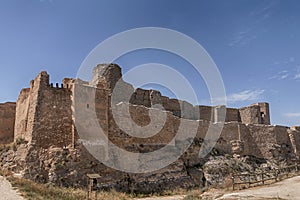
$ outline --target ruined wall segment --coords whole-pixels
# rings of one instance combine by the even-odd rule
[[[22,90],[17,101],[15,133],[15,140],[22,138],[29,142],[45,148],[52,146],[57,146],[61,147],[66,146],[72,143],[72,130],[71,91],[65,84],[56,84],[53,88],[53,84],[49,84],[49,75],[44,70],[36,77],[34,81],[31,81],[31,87],[27,89]]]
[[[270,125],[270,119],[269,104],[264,102],[260,102],[260,103],[253,104],[249,106],[245,107],[239,109],[241,121],[245,124],[261,124]]]
[[[28,117],[29,113],[30,97],[31,89],[29,88],[25,88],[27,89],[22,89],[19,95],[16,105],[16,117],[14,130],[15,136],[15,141],[19,138],[27,139],[28,141],[28,136],[26,136],[27,128]]]
[[[288,127],[280,126],[258,125],[250,124],[246,126],[249,128],[251,137],[253,138],[253,142],[256,144],[257,148],[252,150],[255,151],[259,150],[260,151],[260,155],[254,154],[255,156],[263,158],[287,159],[293,152],[293,147],[290,138],[289,139]]]
[[[0,104],[0,144],[7,144],[13,142],[14,138],[14,128],[15,120],[16,104],[12,102],[8,102],[6,103]]]
[[[39,125],[34,127],[33,134],[33,139],[41,146],[46,148],[52,145],[52,146],[65,147],[72,144],[72,115],[71,104],[72,106],[71,97],[71,91],[66,88],[59,88],[49,87],[49,85],[45,84],[46,87],[41,88],[39,99],[40,104],[37,109],[37,117],[34,122]]]
[[[247,124],[261,124],[262,121],[260,111],[260,107],[257,105],[252,105],[250,106],[244,107],[239,109],[241,119],[242,123]]]
[[[260,109],[261,123],[261,124],[270,125],[271,123],[270,117],[269,104],[265,102],[259,102],[253,105],[258,105]]]
[[[233,108],[226,108],[226,117],[225,121],[228,122],[241,122],[240,113],[239,114],[239,109]]]
[[[300,156],[300,129],[299,129],[300,127],[296,128],[297,127],[291,127],[288,131],[289,136],[293,149],[294,153],[298,158],[299,160]]]
[[[40,83],[42,79],[46,79],[45,82],[49,81],[49,77],[47,73],[43,70],[42,72],[38,74],[36,78],[30,82],[30,88],[28,88],[22,89],[18,98],[16,105],[16,117],[14,133],[15,134],[14,139],[15,141],[20,138],[21,138],[29,142],[33,141],[32,140],[33,127],[37,125],[35,119],[39,116],[36,116],[37,106],[38,108],[39,102],[38,104],[39,99],[38,98],[40,94]]]

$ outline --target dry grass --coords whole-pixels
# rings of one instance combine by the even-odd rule
[[[77,189],[58,187],[51,186],[43,184],[38,184],[32,181],[20,178],[10,177],[8,177],[8,179],[14,187],[17,187],[19,191],[22,195],[25,198],[29,200],[55,200],[59,199],[66,200],[76,200],[87,199],[87,191]],[[124,193],[120,193],[112,191],[113,192],[99,192],[97,196],[99,200],[103,199],[120,200],[125,200],[130,199],[130,197]]]
[[[23,197],[29,200],[55,200],[59,199],[66,200],[76,200],[87,199],[87,190],[68,188],[61,187],[57,187],[45,184],[39,184],[27,179],[15,177],[13,175],[10,171],[1,169],[0,166],[0,175],[5,176],[11,183],[13,187],[17,188]],[[155,194],[127,194],[114,191],[106,192],[102,191],[97,194],[97,200],[107,200],[105,199],[113,200],[127,200],[136,198],[153,197],[169,196],[178,195],[187,195],[186,200],[196,199],[200,199],[199,196],[203,193],[205,189],[196,189],[188,191],[181,189],[178,189],[170,191],[165,191],[161,193]],[[92,195],[94,200],[95,195],[94,191]]]

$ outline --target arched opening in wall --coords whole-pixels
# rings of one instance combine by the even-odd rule
[[[87,109],[89,109],[89,104],[87,104]]]

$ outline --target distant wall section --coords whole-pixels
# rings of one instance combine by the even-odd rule
[[[16,105],[15,103],[7,102],[9,103],[0,104],[0,144],[5,144],[13,142],[14,134],[15,115],[16,109]]]

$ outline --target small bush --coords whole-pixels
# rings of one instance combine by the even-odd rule
[[[18,145],[22,144],[26,144],[27,142],[24,138],[20,137],[18,137],[16,141],[17,146]]]

